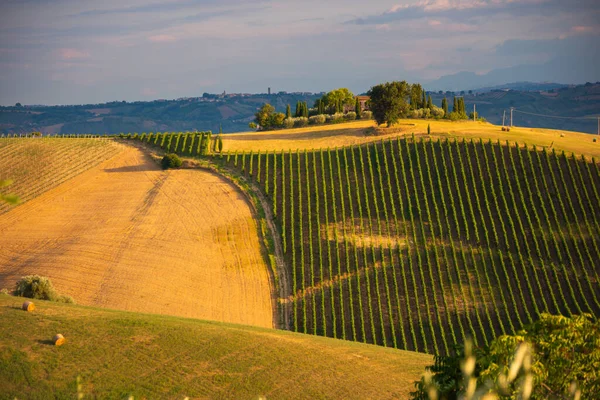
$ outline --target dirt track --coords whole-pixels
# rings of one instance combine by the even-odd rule
[[[274,324],[270,285],[267,267],[261,253],[256,224],[244,197],[229,183],[212,173],[198,170],[161,171],[153,161],[139,150],[132,148],[0,217],[0,287],[12,288],[19,277],[28,274],[37,274],[50,277],[59,292],[72,296],[81,304],[136,311],[174,315],[270,327]]]

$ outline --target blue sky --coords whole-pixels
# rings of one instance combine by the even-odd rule
[[[343,86],[359,93],[380,82],[399,79],[424,82],[461,71],[481,73],[524,64],[545,64],[556,61],[558,77],[564,84],[600,80],[600,66],[575,74],[571,67],[580,64],[600,65],[600,2],[593,0],[467,0],[463,1],[441,0],[411,1],[357,0],[244,1],[240,0],[172,0],[168,1],[108,0],[98,2],[83,0],[1,0],[0,5],[0,104],[75,104],[122,100],[144,100],[198,96],[205,92],[266,92],[268,85],[275,91],[324,91]]]

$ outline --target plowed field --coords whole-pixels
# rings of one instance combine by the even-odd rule
[[[37,274],[49,277],[60,293],[72,296],[80,304],[135,311],[182,316],[270,327],[274,325],[271,286],[267,266],[262,255],[256,224],[246,200],[234,186],[213,173],[197,170],[162,171],[144,152],[134,148],[128,148],[115,157],[24,204],[0,216],[0,287],[12,288],[19,277],[29,274]]]

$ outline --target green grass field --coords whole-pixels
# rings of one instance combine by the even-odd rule
[[[219,398],[258,399],[260,395],[269,398],[349,398],[405,398],[414,388],[412,383],[422,375],[424,366],[432,362],[432,358],[427,355],[288,332],[173,317],[149,315],[38,301],[36,310],[29,313],[20,309],[24,299],[0,294],[0,399],[15,399],[77,398],[77,377],[81,376],[81,391],[85,398],[127,398],[130,394],[136,398]],[[50,340],[58,332],[66,337],[66,344],[56,348]]]

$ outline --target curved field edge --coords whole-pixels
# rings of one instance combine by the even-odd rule
[[[18,195],[21,204],[33,199],[55,187],[97,166],[116,155],[122,150],[122,146],[113,140],[85,138],[1,138],[0,143],[0,179],[8,179],[14,181],[12,185],[0,189],[0,193]],[[15,207],[3,202],[0,205],[0,215]]]
[[[244,197],[257,223],[258,231],[261,242],[263,253],[268,270],[271,285],[275,328],[290,330],[290,317],[292,312],[289,303],[282,300],[289,296],[290,290],[290,279],[285,265],[280,231],[269,205],[268,201],[256,183],[248,179],[234,168],[230,168],[223,164],[209,159],[184,157],[186,168],[205,170],[216,174],[235,186]],[[159,150],[154,147],[142,143],[138,146],[149,152],[155,161],[160,162],[160,157],[154,151]]]
[[[82,174],[34,200],[0,217],[0,240],[3,244],[0,253],[0,287],[12,288],[19,277],[29,274],[38,274],[50,277],[60,293],[71,295],[78,303],[124,310],[155,313],[273,327],[279,314],[273,304],[273,286],[262,247],[256,219],[244,196],[237,187],[213,172],[201,171],[163,171],[144,152],[131,148],[99,167]]]
[[[22,298],[0,295],[0,385],[4,389],[0,398],[59,398],[76,396],[79,375],[83,397],[119,398],[131,395],[137,398],[257,398],[261,396],[272,398],[406,398],[425,367],[433,361],[428,355],[289,332],[165,316],[152,315],[38,301],[34,312],[21,311]],[[56,348],[50,339],[58,332],[64,335],[67,344]]]

